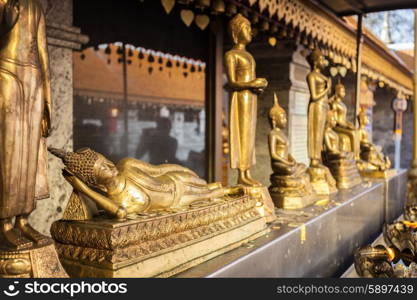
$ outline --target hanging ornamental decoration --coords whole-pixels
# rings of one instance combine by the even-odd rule
[[[188,27],[191,25],[194,19],[194,12],[192,10],[186,9],[182,9],[180,13],[181,18],[185,25]]]
[[[347,73],[347,68],[344,66],[338,66],[338,73],[343,77],[345,77]]]
[[[223,0],[214,0],[212,7],[212,14],[217,15],[217,14],[221,14],[225,13],[226,9],[226,6]]]
[[[161,3],[163,7],[167,14],[170,14],[175,5],[175,0],[161,0]]]
[[[205,30],[209,24],[210,22],[210,18],[206,15],[204,15],[200,14],[195,17],[195,22],[198,27],[202,30]]]
[[[331,67],[330,69],[330,73],[332,77],[335,77],[338,73],[338,69],[335,67]]]

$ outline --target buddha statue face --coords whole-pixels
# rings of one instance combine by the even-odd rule
[[[275,123],[276,121],[277,127],[278,127],[282,129],[284,129],[287,125],[287,117],[285,112],[284,111],[280,113],[276,116],[276,118]]]
[[[310,64],[313,68],[317,68],[321,69],[325,68],[328,64],[328,62],[325,58],[321,51],[318,49],[316,49],[309,55],[308,60]]]
[[[103,156],[99,154],[98,153],[98,158],[95,163],[94,166],[94,173],[97,179],[98,183],[103,184],[104,184],[109,180],[113,178],[119,174],[117,169],[115,165],[110,161]]]
[[[245,45],[249,44],[252,40],[252,30],[250,22],[244,17],[240,14],[237,14],[232,20],[230,23],[229,31],[234,44],[241,44]]]
[[[337,84],[335,88],[335,92],[338,99],[343,99],[346,95],[345,87],[341,84]]]
[[[246,24],[243,24],[240,30],[240,32],[238,36],[238,39],[239,43],[245,44],[245,45],[250,43],[252,40],[252,31],[251,27],[249,23],[244,23]]]

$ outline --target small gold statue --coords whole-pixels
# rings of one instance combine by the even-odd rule
[[[324,141],[324,136],[327,114],[329,108],[328,95],[331,89],[331,79],[326,77],[321,73],[321,69],[327,65],[324,57],[319,49],[314,49],[308,57],[308,61],[312,70],[307,76],[307,81],[310,92],[310,100],[308,110],[308,153],[310,160],[310,166],[308,170],[310,177],[311,183],[316,194],[321,195],[328,195],[337,191],[335,181],[327,167],[322,164],[322,152]]]
[[[347,189],[352,187],[361,183],[362,181],[357,169],[355,157],[353,152],[343,151],[340,147],[339,135],[334,130],[337,124],[334,111],[328,111],[327,115],[328,119],[327,120],[324,141],[325,147],[323,153],[325,163],[330,169],[337,183],[337,187],[340,189]]]
[[[289,152],[289,141],[283,130],[287,124],[287,119],[285,110],[279,105],[277,95],[274,93],[274,104],[269,113],[269,117],[272,129],[269,135],[269,147],[271,159],[271,165],[273,172],[270,178],[271,184],[269,191],[274,202],[277,207],[287,209],[295,209],[302,208],[310,204],[315,200],[306,165],[296,162]]]
[[[369,140],[369,135],[365,127],[369,124],[369,119],[365,111],[362,107],[358,116],[360,128],[359,130],[360,142],[360,156],[361,160],[357,164],[360,171],[363,176],[377,178],[385,178],[396,172],[395,170],[391,169],[391,162],[388,156],[386,156],[380,151],[376,145],[372,144]]]
[[[360,145],[359,144],[360,142],[358,133],[359,131],[352,122],[347,121],[347,108],[343,101],[346,94],[344,85],[339,82],[335,87],[335,95],[330,98],[330,107],[333,112],[336,119],[336,125],[333,130],[338,133],[340,141],[340,146],[341,150],[355,153],[355,159],[358,160],[360,159],[359,154]]]
[[[207,184],[204,180],[200,178],[192,171],[182,166],[169,164],[154,166],[139,160],[131,158],[122,159],[116,166],[102,155],[88,148],[84,148],[74,152],[67,152],[61,149],[49,148],[50,152],[62,159],[66,167],[64,171],[65,178],[76,190],[87,196],[111,215],[119,219],[124,219],[128,215],[133,215],[145,212],[162,210],[173,211],[186,207],[196,201],[219,198],[224,196],[227,190],[223,188],[220,183]],[[100,190],[103,194],[96,192],[93,188]]]
[[[225,63],[228,80],[227,88],[230,90],[230,120],[229,124],[230,144],[230,164],[232,169],[238,169],[238,183],[248,186],[260,186],[260,183],[253,179],[250,173],[250,169],[255,163],[255,143],[257,112],[257,94],[261,93],[267,86],[267,80],[263,78],[256,78],[254,57],[244,48],[252,41],[252,33],[250,21],[238,13],[229,23],[229,31],[233,44],[233,48],[225,54]]]

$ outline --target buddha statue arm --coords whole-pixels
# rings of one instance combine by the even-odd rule
[[[329,89],[329,85],[327,85],[325,89],[322,91],[317,91],[316,84],[317,76],[319,75],[310,73],[308,76],[308,84],[310,91],[311,99],[314,101],[320,100],[322,98],[328,93]]]
[[[274,161],[276,161],[289,166],[293,166],[295,163],[295,162],[290,155],[288,155],[288,159],[286,159],[276,151],[276,144],[280,142],[278,138],[279,137],[273,136],[275,135],[270,135],[269,138],[269,143],[271,158]]]
[[[40,63],[43,77],[43,94],[45,103],[44,106],[44,114],[42,122],[42,134],[45,138],[49,135],[49,131],[51,127],[52,104],[51,93],[51,85],[50,80],[49,65],[48,48],[46,40],[45,23],[45,18],[42,12],[41,14],[38,26],[38,32],[37,39],[39,58]]]
[[[74,189],[86,195],[101,207],[108,213],[115,216],[119,219],[124,219],[126,216],[126,210],[108,198],[96,192],[90,188],[83,182],[77,177],[69,174],[64,171],[64,176],[67,181],[72,185]]]
[[[163,175],[169,172],[182,172],[187,173],[196,177],[199,177],[196,173],[189,169],[185,167],[179,165],[171,164],[163,164],[155,166],[139,160],[131,158],[125,158],[121,160],[117,165],[118,169],[130,168],[131,169],[136,169],[146,173],[150,176],[155,177]]]
[[[228,80],[228,87],[234,90],[255,90],[262,89],[266,87],[268,83],[267,83],[266,79],[262,78],[257,78],[253,80],[246,82],[238,81],[236,77],[236,58],[234,54],[228,52],[225,56],[226,68]]]
[[[338,141],[333,139],[331,129],[327,129],[325,133],[324,141],[326,148],[327,153],[333,157],[339,158],[345,156],[342,154],[344,153],[340,151],[338,147]]]

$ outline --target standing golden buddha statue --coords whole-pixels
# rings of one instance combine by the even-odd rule
[[[239,13],[229,22],[229,31],[233,44],[232,49],[225,54],[225,63],[228,80],[227,86],[230,92],[230,120],[229,124],[230,146],[230,164],[232,169],[238,169],[238,183],[248,186],[260,186],[260,183],[253,179],[250,173],[250,169],[255,163],[255,143],[257,112],[257,94],[261,93],[268,83],[266,79],[262,78],[256,78],[255,67],[255,61],[251,54],[245,50],[246,45],[250,43],[252,39],[252,31],[250,22]]]
[[[301,163],[297,163],[293,157],[289,152],[289,140],[283,131],[286,127],[287,123],[286,111],[278,104],[278,97],[274,93],[274,104],[269,113],[269,118],[272,129],[268,137],[271,160],[271,165],[273,173],[270,177],[271,184],[269,191],[274,202],[277,207],[287,209],[298,209],[307,206],[315,201],[314,193],[310,184],[310,179],[307,170],[307,166]]]
[[[310,92],[310,100],[308,108],[308,155],[310,159],[310,163],[309,172],[312,185],[315,192],[320,195],[328,195],[336,191],[336,183],[328,168],[322,164],[322,153],[324,141],[324,134],[327,115],[329,107],[328,95],[331,89],[331,79],[326,77],[321,73],[321,69],[326,66],[326,61],[323,55],[319,49],[314,49],[308,57],[308,61],[312,70],[307,76],[307,81]]]
[[[359,129],[360,147],[360,156],[361,160],[357,164],[359,169],[362,176],[377,178],[385,178],[397,172],[393,169],[390,169],[391,165],[391,162],[388,156],[386,156],[379,150],[377,146],[372,143],[369,139],[369,135],[366,127],[369,123],[369,119],[367,115],[365,110],[361,108],[358,118],[360,127]]]
[[[359,152],[360,147],[359,142],[359,131],[352,122],[347,121],[347,108],[343,101],[343,100],[346,95],[345,86],[339,82],[335,87],[335,93],[330,99],[330,109],[334,112],[334,116],[336,121],[336,126],[332,129],[338,133],[340,141],[340,147],[343,151],[354,152],[356,161],[360,159]]]
[[[0,170],[2,175],[0,181],[0,277],[14,277],[31,276],[36,277],[65,276],[58,262],[52,240],[42,235],[29,225],[28,217],[35,208],[36,200],[49,197],[47,174],[47,153],[45,139],[48,135],[51,123],[51,100],[49,66],[45,29],[45,20],[41,4],[36,0],[0,0],[0,98]],[[45,255],[41,259],[38,255]],[[39,267],[42,262],[43,268]]]
[[[327,119],[324,137],[324,148],[323,155],[325,164],[330,168],[333,176],[336,180],[338,189],[349,189],[361,183],[362,181],[357,169],[355,157],[353,152],[343,150],[340,146],[340,136],[333,130],[337,126],[336,115],[334,111],[330,110],[327,114]]]

